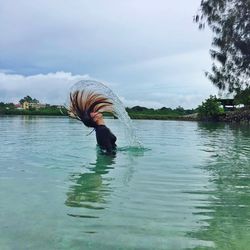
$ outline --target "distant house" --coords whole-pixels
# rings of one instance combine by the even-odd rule
[[[27,110],[32,109],[39,109],[44,108],[48,105],[44,104],[38,103],[32,103],[25,101],[22,105],[23,109]]]
[[[52,107],[59,109],[62,109],[66,107],[62,105],[61,105],[53,105]]]
[[[233,98],[228,98],[226,99],[218,99],[218,100],[221,104],[222,105],[224,110],[228,111],[232,111],[235,110],[235,102]]]
[[[22,105],[23,109],[28,110],[29,108],[29,102],[25,101],[25,103],[24,101]]]
[[[46,104],[36,103],[30,103],[30,108],[39,109],[47,107],[46,106]]]

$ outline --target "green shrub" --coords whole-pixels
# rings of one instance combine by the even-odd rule
[[[244,90],[240,91],[236,94],[235,99],[236,104],[244,104],[244,106],[249,108],[250,106],[250,87],[249,87]]]
[[[211,96],[203,102],[202,103],[198,108],[198,118],[204,120],[210,120],[214,121],[217,120],[220,115],[224,113],[223,108],[220,107],[220,103],[216,97],[216,96],[209,95]]]

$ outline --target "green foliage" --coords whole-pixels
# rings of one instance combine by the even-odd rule
[[[15,109],[15,105],[12,103],[6,103],[0,102],[0,111],[3,112],[5,110],[11,110]]]
[[[35,99],[31,98],[28,94],[27,96],[21,99],[20,99],[19,103],[22,104],[26,101],[30,103],[39,103],[39,101],[38,100],[34,98]]]
[[[126,110],[131,118],[136,119],[161,119],[159,120],[166,119],[170,119],[177,118],[181,116],[195,113],[197,111],[192,109],[186,110],[182,107],[180,107],[180,106],[174,109],[163,107],[159,109],[148,108],[139,106],[137,106],[130,108],[126,108]]]
[[[1,110],[0,108],[0,114],[9,115],[37,115],[54,116],[64,116],[68,115],[63,113],[58,109],[51,109],[43,108],[45,109],[31,110],[23,110],[13,109],[9,109]]]
[[[243,104],[247,107],[250,107],[250,87],[249,87],[244,90],[240,91],[236,94],[235,99],[236,104]]]
[[[132,119],[157,119],[161,120],[176,119],[183,119],[182,116],[185,115],[192,114],[196,112],[196,110],[192,109],[185,110],[183,107],[178,107],[174,109],[163,107],[159,109],[148,108],[139,106],[137,106],[130,108],[126,108],[126,110]],[[44,108],[34,109],[35,108],[28,109],[30,110],[17,109],[14,104],[6,104],[0,101],[0,114],[11,115],[48,115],[63,116],[61,115],[67,116],[67,111],[64,107],[59,108],[55,105],[48,105]],[[113,116],[109,113],[104,113],[105,116]],[[33,99],[28,97],[24,99],[27,101]]]
[[[207,72],[206,75],[212,82],[215,85],[221,90],[231,93],[235,93],[248,87],[249,86],[250,68],[250,4],[250,0],[239,0],[235,1],[229,0],[202,0],[200,6],[200,13],[194,17],[194,21],[199,24],[199,28],[204,28],[206,23],[212,30],[214,35],[212,44],[213,49],[210,50],[211,57],[218,63],[213,63],[212,68],[212,73]]]
[[[51,105],[48,105],[44,108],[36,109],[32,108],[28,110],[18,109],[17,109],[13,103],[6,103],[0,102],[0,115],[39,115],[60,116],[64,115],[67,116],[67,112],[66,108],[59,108],[55,105],[49,106]]]
[[[203,120],[213,120],[213,121],[217,120],[220,115],[223,114],[223,110],[220,106],[220,103],[216,97],[211,95],[210,97],[203,102],[202,103],[198,108],[198,118],[199,118]]]

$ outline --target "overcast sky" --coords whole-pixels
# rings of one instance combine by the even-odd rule
[[[209,52],[211,41],[211,34],[209,30],[199,31],[197,25],[193,23],[192,18],[199,8],[200,0],[103,0],[76,0],[72,1],[54,0],[0,0],[0,101],[9,102],[16,102],[24,96],[29,95],[43,102],[63,104],[68,90],[71,85],[79,80],[88,78],[100,80],[110,87],[121,99],[127,107],[137,105],[157,108],[182,106],[186,108],[194,108],[210,95],[218,92],[204,75],[204,70],[210,70],[211,62]]]

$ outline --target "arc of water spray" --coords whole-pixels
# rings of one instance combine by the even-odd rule
[[[81,80],[73,85],[70,90],[71,93],[76,91],[89,90],[100,94],[103,95],[112,101],[113,105],[114,114],[121,122],[124,125],[125,131],[126,136],[129,141],[130,146],[136,147],[140,147],[141,148],[142,146],[137,137],[131,120],[127,113],[123,104],[120,100],[118,96],[114,94],[112,90],[104,84],[100,82],[93,80]],[[66,106],[68,108],[70,102],[69,98],[69,94]]]

